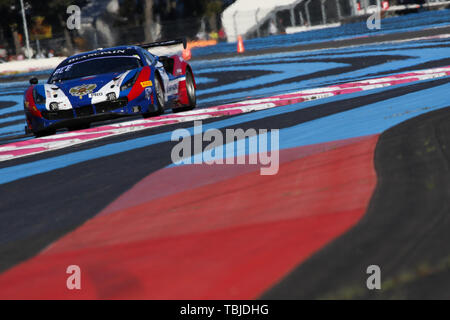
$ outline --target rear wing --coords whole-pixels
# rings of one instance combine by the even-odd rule
[[[186,37],[182,39],[179,39],[163,41],[156,42],[144,44],[137,45],[145,49],[160,47],[172,46],[176,45],[183,44],[183,48],[186,49],[187,45]]]

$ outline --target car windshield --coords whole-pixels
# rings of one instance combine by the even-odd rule
[[[130,56],[122,57],[113,56],[109,57],[93,58],[85,61],[72,63],[56,69],[50,78],[48,83],[55,83],[55,82],[73,79],[108,73],[120,73],[143,66],[139,58],[140,57]]]

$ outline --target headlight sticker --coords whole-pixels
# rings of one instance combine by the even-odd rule
[[[92,93],[88,94],[89,99],[90,98],[97,97],[103,97],[104,95],[104,93],[102,92],[95,92],[97,93]]]

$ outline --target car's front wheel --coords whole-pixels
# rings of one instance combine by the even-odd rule
[[[88,129],[90,128],[90,124],[89,122],[87,123],[81,123],[74,125],[68,127],[67,129],[70,131],[75,131]]]
[[[156,98],[154,102],[155,105],[157,110],[154,112],[150,112],[143,114],[143,117],[146,118],[163,114],[165,109],[165,93],[162,84],[162,82],[159,76],[155,76],[153,89],[154,88]]]
[[[56,134],[56,129],[45,129],[43,130],[37,131],[33,131],[34,136],[37,138],[39,138],[49,136]]]

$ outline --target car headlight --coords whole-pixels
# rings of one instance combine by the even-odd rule
[[[116,94],[114,92],[110,92],[112,93],[109,93],[106,95],[107,99],[107,101],[113,101],[117,99]]]
[[[59,110],[59,104],[56,102],[51,102],[49,106],[50,111],[53,111],[54,112]]]
[[[39,94],[36,89],[33,89],[33,96],[35,104],[45,104],[45,97]]]
[[[124,91],[132,87],[135,83],[138,77],[139,73],[139,70],[134,76],[121,85],[120,90],[123,91]]]

